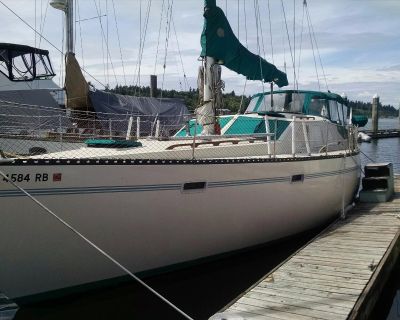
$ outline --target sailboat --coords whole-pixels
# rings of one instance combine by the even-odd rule
[[[313,91],[283,90],[259,93],[252,98],[245,114],[217,116],[215,111],[219,98],[221,64],[252,80],[256,79],[282,86],[288,85],[286,75],[271,64],[244,48],[235,37],[222,10],[216,6],[215,0],[206,0],[204,12],[205,23],[202,38],[202,66],[200,77],[203,94],[202,106],[197,109],[196,116],[176,133],[169,136],[138,137],[130,143],[115,144],[105,140],[90,141],[84,148],[20,158],[4,158],[0,160],[0,171],[6,176],[0,180],[1,213],[0,238],[0,290],[19,303],[41,299],[95,284],[103,284],[123,278],[123,272],[51,216],[44,214],[43,209],[13,186],[14,182],[130,270],[141,276],[163,272],[192,263],[263,244],[313,228],[344,212],[353,199],[359,183],[359,150],[356,142],[357,132],[349,120],[347,107],[340,95]]]

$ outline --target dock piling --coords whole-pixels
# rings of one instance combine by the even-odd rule
[[[372,130],[374,134],[377,134],[378,130],[378,123],[379,113],[378,109],[379,105],[379,97],[376,93],[373,98],[372,105]]]

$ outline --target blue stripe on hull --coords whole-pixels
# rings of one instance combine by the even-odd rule
[[[115,193],[134,192],[168,191],[175,190],[181,190],[183,184],[161,184],[157,185],[120,186],[81,187],[59,188],[26,189],[30,194],[38,196],[51,195],[62,195],[85,194]],[[222,188],[240,186],[277,183],[284,182],[291,182],[291,176],[286,177],[279,177],[259,179],[241,180],[225,181],[211,182],[207,184],[207,188]],[[348,169],[311,174],[304,174],[304,180],[309,179],[315,179],[332,176],[350,173],[359,170],[359,165]],[[26,196],[18,190],[5,190],[0,192],[0,197],[13,197]]]

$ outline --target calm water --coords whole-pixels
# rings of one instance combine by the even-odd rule
[[[174,303],[181,308],[195,319],[206,319],[233,299],[279,263],[317,234],[318,230],[285,242],[227,258],[164,275],[147,279],[147,283]],[[55,301],[20,309],[15,319],[19,320],[38,319],[44,320],[101,319],[182,319],[179,315],[144,289],[135,283],[128,283],[111,288],[69,297]],[[386,319],[391,320],[400,319],[400,270],[398,262],[396,271],[392,275],[377,306],[371,319]],[[361,145],[362,151],[375,162],[392,162],[396,173],[400,174],[400,138],[377,140],[369,144],[365,143]],[[380,123],[380,128],[398,128],[398,119],[383,119]],[[371,161],[362,155],[363,165]]]
[[[398,261],[396,267],[387,283],[385,290],[377,304],[376,308],[370,318],[373,319],[400,320],[400,261]],[[361,146],[361,150],[370,158],[375,162],[392,162],[395,174],[400,174],[400,138],[389,138],[372,141],[371,143],[363,143]],[[379,129],[390,129],[399,128],[399,119],[379,119]],[[361,155],[362,163],[365,164],[371,161],[363,155]],[[366,128],[370,130],[370,125],[371,121],[370,120]]]

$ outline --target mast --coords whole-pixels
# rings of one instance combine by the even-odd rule
[[[204,93],[203,99],[204,103],[200,111],[202,113],[201,116],[205,121],[203,121],[203,135],[215,135],[215,116],[216,118],[215,109],[215,100],[216,102],[215,94],[213,88],[213,66],[215,63],[215,59],[212,57],[206,56],[204,60]]]
[[[62,11],[65,13],[66,19],[66,54],[67,55],[70,53],[75,53],[74,46],[74,23],[73,4],[73,0],[51,0],[50,5],[54,8]]]
[[[65,79],[66,103],[67,109],[86,111],[94,111],[93,107],[89,98],[89,86],[82,73],[81,67],[75,57],[74,38],[74,23],[73,0],[51,0],[50,5],[54,8],[63,11],[65,14],[66,46],[65,51]]]

